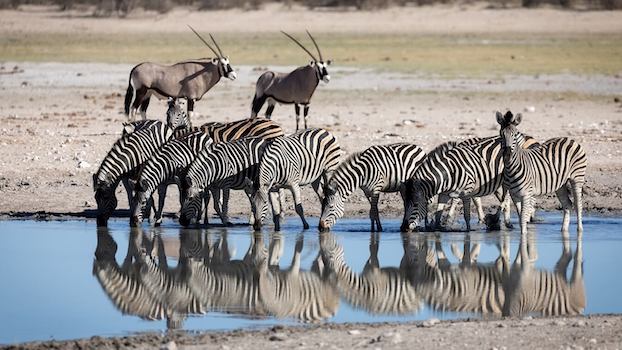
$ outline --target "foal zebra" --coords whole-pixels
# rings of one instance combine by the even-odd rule
[[[251,208],[254,213],[254,207],[251,198],[251,193],[255,179],[258,173],[259,162],[267,142],[261,137],[246,137],[236,141],[216,143],[200,151],[196,158],[189,166],[185,178],[181,181],[184,194],[184,200],[182,206],[181,215],[179,220],[181,225],[186,226],[197,221],[201,217],[202,193],[211,187],[225,190],[222,210],[222,219],[224,224],[228,223],[227,211],[228,195],[228,189],[244,189],[251,201]]]
[[[501,139],[497,137],[487,137],[487,138],[467,140],[441,153],[437,152],[431,152],[417,170],[412,178],[405,183],[403,191],[405,213],[401,228],[403,232],[414,229],[427,220],[427,204],[434,195],[445,195],[451,198],[462,198],[467,232],[470,228],[470,198],[486,196],[494,193],[502,204],[502,208],[506,208],[504,218],[506,227],[511,227],[509,207],[503,202],[509,200],[503,196],[502,182],[503,164],[501,149]],[[538,143],[528,136],[529,142],[523,144],[522,147],[536,147]],[[479,212],[480,220],[484,217],[482,212]],[[481,205],[476,201],[476,205],[480,207],[479,211],[481,211]]]
[[[129,132],[127,124],[124,128],[124,135],[116,141],[109,152],[103,160],[98,170],[93,176],[93,185],[98,208],[97,221],[97,226],[106,226],[108,219],[118,204],[114,190],[122,179],[128,193],[128,203],[132,204],[132,191],[127,178],[135,175],[138,168],[168,140],[172,137],[174,132],[163,123],[158,121],[148,122],[130,123]]]
[[[334,225],[337,219],[343,216],[344,210],[344,203],[356,188],[361,188],[371,205],[369,215],[371,222],[371,231],[382,231],[378,210],[378,202],[380,193],[399,192],[401,184],[412,176],[425,157],[425,152],[419,147],[413,144],[401,143],[394,144],[373,146],[363,151],[352,155],[339,165],[325,186],[324,191],[324,198],[319,225],[320,231],[329,230]]]
[[[132,225],[139,225],[143,222],[142,212],[148,198],[150,198],[154,191],[158,190],[158,205],[155,215],[155,222],[156,226],[160,224],[162,219],[162,212],[168,185],[174,182],[176,178],[183,178],[185,174],[185,170],[196,157],[199,152],[212,142],[208,135],[200,131],[195,131],[179,139],[174,139],[165,143],[160,150],[145,162],[139,173],[132,205],[134,209],[132,215]],[[181,187],[177,181],[179,189]],[[184,199],[180,197],[180,202]]]
[[[522,147],[525,142],[525,137],[517,128],[523,118],[521,114],[514,115],[509,111],[504,115],[497,111],[496,118],[500,126],[500,133],[503,151],[503,162],[505,167],[503,173],[503,187],[508,190],[520,214],[520,220],[521,234],[527,234],[527,223],[534,206],[534,196],[556,192],[564,213],[562,227],[562,231],[568,231],[572,204],[567,186],[570,185],[577,214],[577,233],[583,232],[582,218],[582,189],[585,179],[587,160],[585,152],[580,144],[568,138],[556,138],[547,141],[535,149],[526,150]]]
[[[277,192],[273,192],[281,188],[289,188],[294,198],[296,212],[302,220],[304,229],[308,229],[309,225],[305,219],[302,204],[300,187],[311,183],[321,202],[323,199],[322,188],[328,177],[337,167],[340,156],[340,147],[335,138],[331,133],[323,129],[315,128],[300,131],[286,137],[275,139],[267,148],[263,156],[259,169],[259,176],[254,197],[256,211],[254,225],[255,230],[259,230],[268,212],[268,198],[269,194],[273,210],[273,219],[276,231],[280,230],[280,217],[281,213],[280,202],[276,200]]]

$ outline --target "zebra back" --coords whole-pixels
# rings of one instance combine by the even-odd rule
[[[228,123],[212,122],[204,124],[199,128],[209,135],[215,143],[230,141],[249,136],[255,136],[260,137],[266,140],[271,140],[280,137],[284,135],[283,131],[280,125],[268,119],[259,118],[245,119]]]

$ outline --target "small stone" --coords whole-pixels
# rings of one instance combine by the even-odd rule
[[[497,328],[506,328],[507,326],[506,324],[502,323],[501,323],[497,325]]]
[[[527,112],[532,113],[536,111],[536,110],[535,106],[528,106],[524,108],[524,111]]]
[[[440,320],[436,318],[432,318],[428,320],[423,322],[423,326],[426,327],[431,327],[440,322]]]
[[[589,341],[590,344],[596,344],[597,342],[598,341],[594,338],[591,338]]]
[[[160,347],[160,350],[177,350],[177,346],[175,342],[173,341],[171,341],[165,344]]]
[[[554,325],[564,327],[562,326],[566,326],[566,322],[559,320],[558,320],[554,322]]]
[[[276,333],[272,335],[269,338],[270,341],[284,341],[288,338],[287,337],[285,334],[281,333]]]
[[[78,168],[90,168],[91,166],[88,162],[84,161],[80,161],[78,164]]]
[[[362,333],[358,330],[351,330],[347,332],[349,333],[347,334],[352,335],[359,335]]]
[[[615,103],[619,103],[621,101],[619,97],[614,97],[614,101]]]

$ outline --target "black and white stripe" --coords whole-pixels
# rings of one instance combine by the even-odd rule
[[[389,193],[399,191],[402,183],[413,176],[416,170],[425,157],[425,152],[417,145],[405,143],[397,143],[395,144],[373,146],[361,152],[356,153],[350,156],[339,165],[325,186],[323,208],[320,220],[320,230],[328,230],[334,225],[337,219],[343,216],[345,202],[355,189],[361,188],[371,205],[369,215],[371,222],[371,231],[382,231],[378,210],[379,193]]]
[[[127,180],[130,175],[136,175],[138,168],[168,140],[172,137],[173,133],[164,123],[157,121],[152,122],[131,123],[130,132],[126,124],[124,128],[124,135],[116,141],[102,162],[98,170],[93,176],[93,183],[98,210],[97,221],[98,226],[106,226],[108,219],[116,207],[117,201],[115,194],[115,190],[119,182],[123,179],[128,193],[128,202],[131,203],[131,189]]]
[[[569,138],[558,138],[552,139],[533,149],[524,150],[525,137],[517,128],[523,117],[519,114],[515,116],[509,111],[504,115],[497,111],[496,118],[500,126],[500,132],[503,148],[503,162],[505,166],[503,173],[503,186],[510,194],[520,213],[521,234],[527,234],[527,223],[534,208],[534,197],[555,192],[561,204],[564,214],[562,226],[562,231],[568,231],[572,203],[569,192],[572,193],[577,215],[577,233],[583,232],[582,220],[582,188],[584,184],[587,165],[587,158],[585,152],[580,144]]]
[[[233,189],[237,190],[244,189],[250,198],[253,185],[258,173],[259,162],[267,142],[262,137],[247,137],[242,139],[229,142],[215,143],[200,151],[198,155],[188,168],[186,176],[182,181],[182,187],[184,191],[184,199],[180,219],[180,223],[184,226],[197,222],[201,216],[201,204],[202,193],[209,188],[216,188],[224,190]],[[226,203],[228,199],[223,200],[222,216],[223,224],[228,222]],[[227,197],[228,192],[224,192]],[[253,205],[251,200],[251,209]]]
[[[332,134],[324,129],[306,129],[286,137],[276,139],[267,147],[262,159],[259,172],[259,178],[254,200],[256,209],[255,224],[255,229],[259,230],[268,212],[268,198],[270,194],[273,211],[273,218],[276,230],[280,230],[280,218],[281,208],[275,190],[282,188],[289,188],[294,198],[295,208],[303,223],[305,229],[310,228],[305,219],[302,204],[300,186],[311,184],[322,202],[322,187],[328,177],[337,167],[340,156],[340,147]]]
[[[179,179],[184,177],[187,169],[191,162],[195,159],[199,152],[212,142],[208,135],[199,130],[188,134],[179,139],[172,139],[165,143],[160,150],[145,162],[140,171],[136,185],[136,191],[133,201],[133,207],[132,220],[133,224],[138,225],[142,222],[142,209],[147,201],[156,190],[158,191],[158,204],[155,215],[155,224],[160,225],[162,218],[162,212],[168,184],[176,183],[181,190],[179,183]],[[183,200],[180,193],[180,201]]]

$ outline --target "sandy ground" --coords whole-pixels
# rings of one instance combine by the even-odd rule
[[[399,324],[326,324],[318,326],[292,327],[283,327],[279,326],[266,330],[189,334],[184,333],[148,334],[115,338],[94,337],[89,339],[21,344],[17,347],[7,347],[7,349],[101,349],[133,348],[138,349],[224,349],[403,349],[407,347],[449,349],[620,349],[622,345],[622,316],[593,316],[588,317],[545,319],[510,319],[490,321],[451,321],[439,322],[435,318],[421,323]]]

